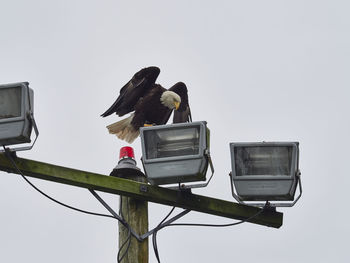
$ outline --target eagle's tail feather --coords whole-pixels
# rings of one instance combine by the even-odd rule
[[[139,135],[139,131],[134,129],[134,128],[131,124],[134,114],[131,114],[129,117],[124,119],[120,121],[107,126],[109,133],[114,134],[120,139],[127,141],[128,143],[132,143],[138,136]]]

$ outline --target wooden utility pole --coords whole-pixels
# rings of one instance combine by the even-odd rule
[[[122,215],[125,220],[135,232],[139,235],[145,234],[148,230],[148,202],[140,199],[124,196],[120,196],[120,211]],[[119,222],[119,242],[120,258],[126,251],[127,253],[123,259],[123,263],[148,263],[149,259],[148,238],[142,241],[138,241],[134,236],[130,235],[129,230]],[[145,182],[146,181],[144,177],[136,176],[130,176],[128,179],[141,182]],[[130,241],[130,245],[128,244]]]
[[[148,263],[148,238],[141,240],[140,236],[148,232],[148,203],[144,200],[121,195],[120,198],[119,214],[123,220],[127,223],[127,226],[119,221],[119,243],[118,262],[129,263],[139,262],[142,263]],[[144,174],[141,171],[136,165],[133,148],[128,146],[120,148],[120,152],[118,164],[109,175],[115,177],[122,178],[137,182],[146,183],[147,181]],[[138,235],[138,240],[134,235],[134,234]]]

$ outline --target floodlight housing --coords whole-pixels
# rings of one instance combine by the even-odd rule
[[[179,184],[184,188],[203,187],[208,184],[214,172],[209,153],[209,141],[210,133],[205,121],[145,127],[140,128],[140,134],[142,146],[142,161],[147,179],[152,185]],[[213,173],[207,183],[202,184],[184,185],[181,183],[189,182],[206,181],[206,174],[209,163]]]
[[[0,85],[0,145],[3,146],[14,145],[31,142],[31,133],[34,125],[37,139],[38,132],[33,115],[33,90],[29,86],[29,82],[21,82],[10,84]],[[26,150],[31,149],[33,145],[29,146],[16,148],[14,149],[10,149],[11,151]]]
[[[290,202],[270,203],[274,206],[293,206],[301,196],[302,189],[301,188],[299,166],[299,142],[259,142],[257,143],[230,143],[232,173],[230,173],[231,181],[232,193],[235,199],[241,203],[245,203],[245,201],[262,201],[266,202],[277,201],[288,201]],[[296,189],[298,182],[300,187],[300,194],[297,199],[293,202]],[[261,206],[265,203],[251,203],[251,205]],[[235,193],[234,188],[236,189],[237,193]]]

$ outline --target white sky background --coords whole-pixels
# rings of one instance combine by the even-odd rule
[[[162,262],[270,262],[347,262],[350,228],[348,222],[348,155],[350,126],[349,121],[350,18],[348,1],[211,1],[126,1],[33,1],[1,0],[0,5],[0,84],[28,81],[35,94],[35,116],[40,133],[37,143],[31,151],[20,153],[21,157],[104,174],[108,174],[118,161],[119,148],[127,144],[108,134],[105,126],[120,119],[114,116],[103,119],[99,115],[111,105],[119,93],[119,89],[141,68],[152,65],[160,66],[161,72],[157,82],[168,88],[180,80],[188,85],[191,106],[194,120],[206,120],[211,131],[211,151],[216,171],[214,179],[207,188],[195,190],[195,193],[233,201],[229,186],[230,156],[228,143],[240,141],[300,141],[300,168],[302,173],[303,195],[296,207],[278,210],[284,212],[284,224],[279,230],[252,224],[217,229],[180,227],[164,229],[158,235],[158,245]],[[83,262],[87,263],[116,262],[118,232],[115,220],[81,214],[57,205],[36,192],[18,176],[0,172],[0,262]],[[85,209],[107,213],[87,190],[38,180],[31,180],[44,191],[63,202]],[[232,222],[228,219],[192,212],[181,222],[223,223]],[[170,207],[151,204],[149,213],[150,227],[156,225],[169,211]],[[117,209],[118,196],[103,194],[104,198]],[[132,144],[140,159],[140,139]],[[156,261],[150,242],[150,263]]]

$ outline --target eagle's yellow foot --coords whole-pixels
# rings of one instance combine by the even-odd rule
[[[144,127],[149,127],[153,126],[153,124],[144,124]]]

